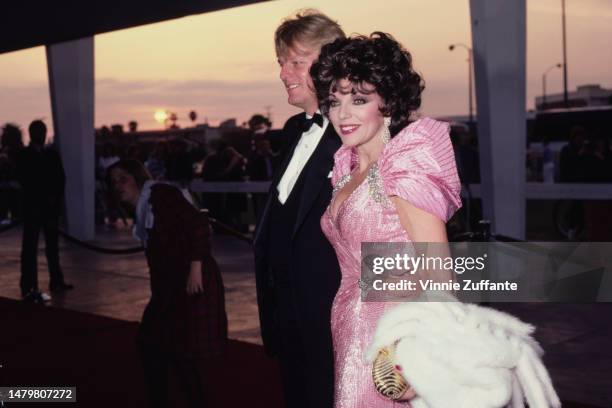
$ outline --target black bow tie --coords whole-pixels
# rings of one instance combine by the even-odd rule
[[[305,117],[303,122],[302,124],[302,128],[303,132],[309,131],[313,124],[317,123],[316,124],[321,128],[323,127],[323,116],[319,113],[315,113],[313,117],[309,118]]]

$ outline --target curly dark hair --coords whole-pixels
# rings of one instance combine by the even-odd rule
[[[412,55],[388,33],[374,32],[369,37],[360,35],[344,39],[339,39],[322,47],[318,60],[309,70],[315,86],[319,105],[323,113],[327,115],[330,105],[329,92],[335,92],[336,83],[343,79],[348,79],[351,83],[356,84],[358,89],[365,83],[372,85],[383,100],[385,105],[380,107],[381,114],[391,117],[390,132],[393,137],[401,130],[408,125],[412,114],[419,109],[421,102],[421,94],[424,89],[424,82],[421,76],[412,68]]]

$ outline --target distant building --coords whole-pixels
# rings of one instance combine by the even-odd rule
[[[123,134],[122,127],[121,131],[113,125],[112,132],[99,127],[96,131],[96,137],[102,140],[113,138],[119,141],[123,140],[131,142],[141,141],[142,142],[153,142],[163,140],[169,140],[176,137],[180,137],[194,140],[203,141],[209,138],[217,130],[204,125],[200,125],[193,127],[177,129],[142,130]]]
[[[232,129],[237,127],[236,119],[235,118],[231,118],[224,121],[219,124],[219,128],[224,129],[228,129],[228,128]]]
[[[141,130],[125,133],[111,132],[109,128],[104,126],[96,130],[96,143],[98,150],[107,142],[111,143],[121,150],[135,144],[139,145],[148,153],[158,141],[170,141],[176,139],[180,139],[193,146],[207,146],[212,141],[222,138],[224,134],[228,129],[221,129],[217,127],[211,127],[206,124],[200,124],[193,127],[175,129]]]
[[[568,92],[568,107],[591,107],[612,106],[612,89],[605,89],[597,84],[586,85],[578,86],[576,91]],[[561,108],[566,107],[564,103],[564,93],[556,93],[545,96],[547,97],[539,96],[535,98],[535,106],[538,111]]]

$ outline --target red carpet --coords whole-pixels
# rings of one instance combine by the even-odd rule
[[[77,386],[77,403],[4,404],[21,408],[50,406],[55,407],[147,407],[142,371],[137,355],[135,340],[137,324],[105,317],[50,307],[41,307],[0,297],[0,386]],[[216,377],[213,384],[202,384],[208,390],[212,390],[215,408],[251,407],[274,408],[282,406],[279,375],[275,363],[265,356],[262,347],[238,341],[230,341],[227,354],[227,368]],[[182,407],[180,395],[173,391],[174,407]]]
[[[138,324],[95,315],[51,307],[42,307],[0,297],[0,386],[77,386],[77,403],[21,403],[5,404],[6,408],[77,407],[97,408],[106,407],[136,408],[148,406],[144,387],[142,370],[137,355],[135,339]],[[203,384],[204,390],[210,390],[214,401],[210,408],[282,408],[279,374],[275,363],[264,355],[262,347],[238,341],[231,341],[228,348],[226,369],[218,373],[211,383]],[[172,394],[173,407],[180,408],[184,406],[174,383]],[[563,408],[584,408],[593,406],[587,404],[564,401]]]

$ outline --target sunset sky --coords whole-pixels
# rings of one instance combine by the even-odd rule
[[[169,21],[100,35],[95,37],[96,127],[137,120],[141,129],[154,129],[162,127],[152,118],[156,109],[167,109],[178,114],[180,126],[189,126],[188,111],[195,110],[201,123],[205,117],[214,125],[227,118],[237,118],[239,124],[255,113],[264,113],[269,105],[275,127],[280,127],[286,119],[298,110],[286,104],[286,94],[280,83],[272,39],[274,30],[284,17],[301,8],[315,7],[338,21],[347,33],[390,32],[413,54],[416,69],[422,73],[427,83],[422,112],[427,115],[467,114],[467,73],[466,50],[448,51],[449,44],[460,42],[471,45],[468,0],[388,0],[383,2],[368,0],[309,1],[279,0]],[[567,0],[568,65],[570,91],[583,84],[599,84],[612,89],[612,0]],[[38,47],[0,55],[0,124],[13,121],[25,129],[32,118],[43,118],[51,125],[51,117],[44,47]],[[541,94],[541,75],[550,66],[561,61],[561,0],[527,0],[527,105],[532,109],[534,96]],[[548,93],[562,91],[562,73],[560,69],[548,74]]]

